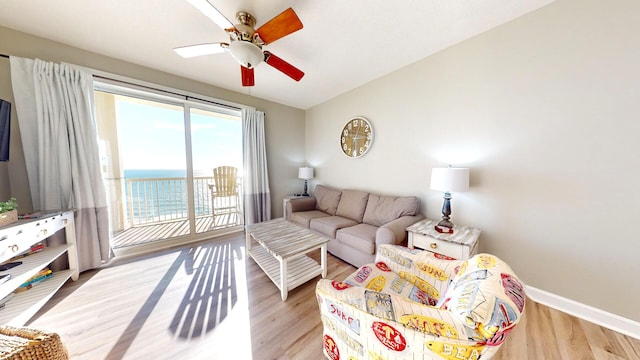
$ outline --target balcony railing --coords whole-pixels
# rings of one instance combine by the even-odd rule
[[[126,180],[126,192],[127,201],[126,216],[129,227],[134,227],[188,219],[188,198],[186,178],[175,177],[177,178],[138,178]],[[194,177],[194,210],[196,218],[209,216],[213,216],[213,206],[211,190],[209,184],[213,183],[213,177]],[[220,214],[219,208],[229,208],[231,203],[235,206],[236,199],[221,199],[226,203],[222,204],[216,199],[216,214]],[[240,212],[231,226],[242,225],[242,201],[240,196],[238,205]],[[239,193],[242,194],[241,178],[239,182]]]

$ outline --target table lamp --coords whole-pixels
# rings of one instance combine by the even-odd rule
[[[442,220],[435,226],[435,230],[442,233],[453,233],[453,228],[454,224],[450,221],[451,209],[450,201],[452,192],[465,192],[469,190],[469,168],[458,168],[448,167],[446,168],[433,168],[432,170],[430,188],[433,190],[444,192],[442,211]]]
[[[301,196],[309,196],[308,191],[307,193],[308,188],[308,184],[307,183],[309,179],[313,179],[314,175],[314,169],[310,167],[300,167],[299,170],[298,174],[298,178],[303,179],[304,179],[304,192]]]

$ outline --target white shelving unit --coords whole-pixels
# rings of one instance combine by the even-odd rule
[[[4,308],[0,310],[0,324],[22,326],[39,310],[68,279],[77,280],[79,275],[75,236],[74,215],[72,210],[42,214],[33,219],[23,220],[0,228],[0,263],[29,251],[32,245],[45,240],[58,231],[64,229],[66,233],[66,244],[48,247],[39,252],[16,260],[23,264],[5,271],[0,271],[0,275],[7,274],[11,275],[10,279],[0,285],[0,300],[12,293],[23,283],[60,256],[68,253],[69,269],[55,272],[53,276],[35,285],[29,290],[18,293],[5,304]]]

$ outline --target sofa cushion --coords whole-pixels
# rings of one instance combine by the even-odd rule
[[[327,213],[330,215],[335,215],[337,210],[338,205],[341,196],[341,192],[327,187],[322,185],[317,185],[314,192],[314,196],[316,199],[316,209]]]
[[[369,194],[368,192],[348,189],[342,190],[342,192],[339,204],[335,215],[351,219],[359,223],[362,221],[366,207]]]
[[[376,242],[375,242],[377,227],[367,224],[359,224],[354,226],[343,228],[337,231],[336,238],[339,241],[351,247],[367,254],[375,254],[376,248]]]
[[[419,205],[418,198],[411,196],[404,197],[388,196],[383,196],[370,194],[364,215],[363,222],[375,226],[381,226],[402,216],[412,216],[417,213]]]
[[[289,220],[304,227],[309,228],[310,226],[310,221],[317,218],[324,217],[330,217],[327,213],[317,210],[312,210],[310,211],[292,212],[289,217]]]
[[[337,216],[328,216],[324,217],[316,218],[311,220],[309,228],[316,231],[334,238],[336,237],[336,231],[339,229],[356,225],[358,224],[353,220]]]

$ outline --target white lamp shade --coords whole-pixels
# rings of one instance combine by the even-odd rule
[[[430,188],[437,191],[446,192],[465,192],[469,190],[469,168],[455,168],[449,167],[447,168],[433,168],[432,170]]]
[[[304,180],[313,179],[314,177],[314,169],[310,167],[300,167],[299,170],[298,177],[301,179],[306,179]]]

